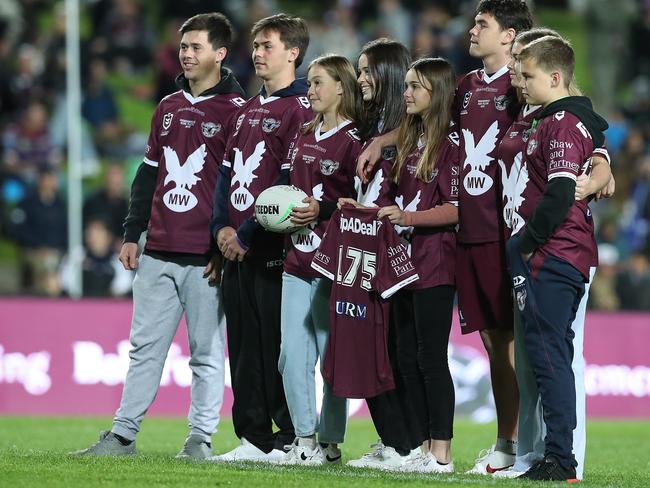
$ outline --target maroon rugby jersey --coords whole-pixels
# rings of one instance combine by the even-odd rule
[[[501,200],[500,182],[497,177],[496,149],[499,142],[513,122],[519,110],[519,104],[506,67],[505,66],[490,77],[486,75],[483,69],[473,71],[461,78],[457,86],[455,108],[461,141],[461,181],[459,191],[459,224],[458,241],[467,244],[494,242],[502,239],[500,228]]]
[[[312,132],[305,134],[299,134],[292,153],[290,173],[290,183],[320,201],[336,202],[341,197],[354,197],[354,181],[357,157],[361,149],[361,144],[356,126],[348,120],[337,127],[321,134],[320,125]],[[288,239],[288,250],[284,264],[284,271],[298,276],[315,277],[320,276],[311,266],[311,262],[327,226],[328,220],[319,220],[314,223],[291,234]]]
[[[222,159],[233,116],[245,102],[240,93],[223,93],[194,97],[188,92],[182,90],[163,98],[153,114],[150,133],[143,163],[158,168],[156,187],[153,197],[146,244],[146,250],[199,254],[207,254],[211,249],[212,242],[208,226],[212,213],[212,205],[219,165]]]
[[[376,164],[368,179],[368,183],[362,183],[360,177],[355,177],[356,200],[361,204],[370,207],[381,207],[393,204],[395,187],[391,177],[392,168],[395,161],[396,154],[396,150],[395,146],[388,146],[382,149],[381,157]],[[373,139],[371,139],[364,144],[363,150],[371,143]]]
[[[524,222],[518,212],[523,200],[523,191],[528,180],[526,167],[523,165],[525,148],[531,132],[531,127],[534,117],[539,113],[541,106],[533,106],[525,105],[521,109],[517,118],[510,127],[505,135],[498,144],[497,152],[498,166],[498,172],[500,176],[502,188],[502,210],[501,214],[504,224],[503,229],[505,240],[509,239],[512,234],[516,234],[523,226]],[[523,169],[523,172],[520,179],[520,173]]]
[[[527,183],[523,192],[523,201],[519,210],[520,217],[526,222],[530,219],[546,188],[548,182],[553,178],[564,177],[576,180],[578,175],[590,172],[591,156],[594,150],[593,141],[589,133],[578,117],[568,112],[560,111],[541,119],[528,140],[525,157]],[[589,277],[589,268],[594,263],[597,250],[594,235],[594,222],[586,199],[572,203],[565,219],[546,242],[535,251],[543,255],[551,255],[566,261],[582,273],[587,281]],[[524,179],[524,170],[519,176]]]
[[[407,158],[402,167],[399,181],[397,185],[395,203],[404,211],[422,211],[447,203],[458,205],[459,159],[459,148],[458,133],[452,130],[438,150],[435,166],[428,183],[416,178],[417,167],[425,146],[424,141],[419,141],[418,146]],[[455,265],[456,243],[455,226],[439,227],[414,227],[404,228],[396,225],[396,230],[403,231],[402,235],[407,234],[411,244],[411,259],[417,270],[420,279],[411,284],[408,288],[418,289],[455,284]]]
[[[229,217],[233,227],[237,228],[245,221],[254,215],[254,201],[263,190],[273,185],[279,176],[280,170],[289,167],[287,156],[290,146],[299,127],[312,118],[313,114],[306,95],[292,95],[283,97],[273,96],[265,97],[259,94],[247,101],[239,113],[235,125],[234,133],[228,142],[223,164],[231,169],[231,185],[228,197],[229,201]]]
[[[346,206],[335,212],[331,218],[325,234],[312,262],[312,267],[333,281],[332,292],[330,298],[330,334],[323,366],[323,374],[337,396],[351,398],[370,398],[395,387],[387,349],[387,340],[389,317],[388,298],[397,291],[418,279],[418,274],[408,255],[406,246],[402,244],[387,217],[377,219],[377,209],[358,209],[351,206]]]

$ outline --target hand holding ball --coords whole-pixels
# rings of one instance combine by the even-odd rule
[[[308,196],[305,192],[293,186],[287,185],[278,185],[267,188],[259,195],[255,203],[255,213],[257,221],[266,229],[273,232],[282,233],[291,233],[304,226],[296,225],[291,219],[291,213],[294,207],[306,207],[308,204],[301,201]]]

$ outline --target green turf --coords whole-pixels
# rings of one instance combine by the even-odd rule
[[[5,487],[24,486],[148,486],[220,486],[313,487],[420,486],[539,486],[539,483],[510,480],[498,481],[484,477],[459,474],[434,476],[384,473],[346,468],[297,468],[250,464],[220,465],[173,460],[173,456],[180,448],[186,432],[184,420],[154,418],[145,420],[138,442],[139,456],[127,459],[75,458],[65,455],[68,451],[86,447],[95,441],[100,430],[110,425],[110,419],[82,418],[46,418],[0,417],[0,485]],[[586,478],[581,487],[650,487],[650,423],[591,421],[588,426],[588,457]],[[461,473],[470,468],[479,449],[488,446],[494,433],[494,425],[479,425],[457,420],[453,450],[456,472]],[[354,419],[350,423],[346,442],[343,447],[344,460],[360,456],[375,439],[374,429],[368,420]],[[237,445],[230,421],[224,420],[220,431],[214,438],[215,452],[224,452]]]

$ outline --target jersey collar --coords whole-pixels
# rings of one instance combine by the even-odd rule
[[[492,82],[500,77],[509,71],[507,65],[505,65],[492,75],[490,76],[486,73],[484,69],[482,71],[482,78],[485,83],[488,84],[492,83]]]

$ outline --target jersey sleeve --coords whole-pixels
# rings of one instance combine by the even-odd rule
[[[548,181],[561,176],[575,181],[582,171],[582,167],[586,159],[583,148],[585,139],[590,139],[590,135],[579,120],[575,125],[569,121],[576,118],[562,112],[552,115],[555,119],[552,128],[544,139],[542,153],[547,166]]]
[[[334,282],[337,264],[337,255],[340,233],[340,222],[341,212],[337,209],[329,220],[329,223],[324,235],[311,263],[311,267]]]
[[[408,254],[407,248],[400,240],[393,226],[386,216],[381,221],[381,226],[378,238],[379,243],[378,248],[378,254],[376,260],[376,271],[375,276],[371,283],[373,288],[379,293],[382,298],[387,299],[402,288],[419,279],[417,272]]]
[[[150,127],[150,131],[144,155],[143,162],[148,165],[157,168],[159,164],[161,156],[161,148],[159,142],[159,134],[163,122],[162,119],[163,116],[160,103],[156,108],[152,117]]]

